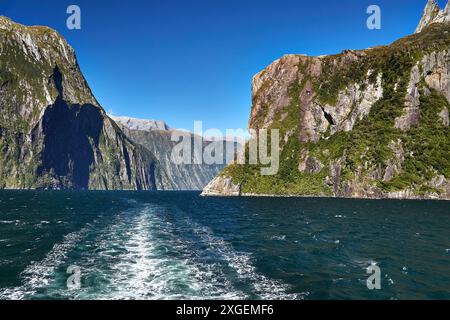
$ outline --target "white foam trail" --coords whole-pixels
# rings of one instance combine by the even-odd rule
[[[144,299],[157,298],[163,296],[169,290],[168,283],[175,272],[181,278],[188,278],[187,269],[183,264],[177,261],[170,261],[165,258],[161,258],[156,254],[155,243],[151,236],[151,230],[152,226],[146,214],[143,213],[137,217],[130,230],[131,236],[123,245],[126,252],[119,257],[119,262],[112,267],[113,275],[111,282],[113,286],[109,294],[109,298],[118,299]]]
[[[150,206],[135,212],[130,212],[120,215],[118,219],[96,242],[100,251],[96,254],[114,263],[96,263],[93,268],[89,272],[106,279],[108,283],[94,293],[90,293],[86,290],[79,293],[76,298],[114,299],[119,300],[172,299],[238,299],[244,297],[243,293],[236,291],[227,281],[223,281],[224,275],[218,281],[218,270],[213,270],[214,266],[197,264],[188,256],[182,256],[189,249],[173,235],[173,227],[170,222],[162,220],[156,213],[162,209],[154,206]],[[110,265],[110,269],[99,269],[96,265]],[[111,254],[115,254],[119,251],[123,253],[111,259]]]
[[[38,290],[44,288],[50,284],[54,272],[67,258],[68,252],[73,248],[89,233],[92,228],[92,225],[88,224],[78,232],[74,232],[66,235],[61,243],[55,244],[51,251],[47,253],[43,260],[30,264],[21,274],[23,284],[21,286],[13,288],[7,288],[0,291],[0,300],[15,300],[24,299],[32,296],[38,292]]]
[[[271,279],[258,272],[253,264],[251,255],[247,253],[237,251],[228,243],[222,239],[214,235],[211,229],[191,221],[187,222],[194,228],[194,232],[200,237],[202,241],[209,245],[211,249],[219,253],[227,262],[230,267],[234,269],[240,278],[251,283],[255,294],[262,299],[275,300],[290,300],[301,299],[309,293],[299,294],[295,293],[291,294],[285,293],[290,287],[280,281]]]
[[[169,299],[241,299],[257,297],[264,299],[302,299],[303,294],[288,294],[289,286],[280,281],[271,279],[257,271],[251,254],[237,251],[223,239],[215,235],[211,229],[194,222],[183,215],[181,219],[181,232],[193,233],[206,247],[218,256],[219,260],[213,259],[201,252],[196,252],[197,240],[177,236],[180,226],[176,221],[173,225],[165,214],[165,209],[157,206],[149,206],[120,213],[103,230],[95,229],[99,236],[83,242],[85,250],[81,254],[79,260],[71,263],[82,268],[82,288],[74,292],[62,287],[50,286],[57,268],[67,261],[69,252],[92,231],[92,226],[88,225],[78,232],[68,234],[61,243],[55,245],[42,261],[32,264],[22,273],[23,285],[19,287],[0,291],[0,299],[20,299],[31,297],[44,288],[46,296],[65,297],[71,299],[118,299],[122,300]],[[224,265],[235,273],[238,281],[249,287],[251,293],[245,293],[234,286],[235,278],[225,274]]]

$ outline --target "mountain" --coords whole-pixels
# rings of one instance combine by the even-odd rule
[[[116,117],[110,116],[122,129],[130,140],[143,146],[150,152],[155,155],[164,171],[167,175],[172,184],[172,189],[177,190],[201,190],[219,173],[225,168],[226,163],[224,159],[223,164],[204,164],[201,158],[195,154],[193,146],[194,142],[201,146],[203,151],[206,146],[214,142],[206,140],[199,136],[189,133],[170,129],[164,122],[151,120],[146,120],[123,117]],[[192,164],[176,164],[172,158],[172,151],[177,143],[171,140],[174,133],[179,133],[191,140]],[[218,143],[222,145],[226,148],[235,148],[234,142],[219,141],[213,143]]]
[[[450,11],[449,13],[450,7],[448,2],[445,9],[441,10],[435,0],[428,0],[427,4],[424,11],[422,18],[415,32],[418,33],[425,29],[428,26],[434,23],[441,23],[450,22]]]
[[[161,169],[157,160],[148,150],[128,139],[114,121],[109,118],[92,93],[80,70],[74,51],[60,35],[50,28],[38,26],[28,27],[16,23],[5,17],[0,18],[0,188],[37,189],[118,189],[145,190],[164,189],[172,186],[165,172]]]
[[[169,131],[170,129],[168,125],[164,121],[150,120],[140,119],[128,117],[123,117],[109,116],[117,123],[119,123],[124,126],[131,130],[146,131],[152,131],[156,130],[165,131]]]
[[[448,3],[445,10],[436,9],[434,1],[429,1],[417,33],[399,40],[390,45],[360,51],[348,50],[336,55],[313,57],[301,55],[287,55],[276,61],[253,78],[253,102],[249,124],[249,129],[280,129],[280,169],[276,175],[264,176],[259,172],[262,165],[230,165],[204,189],[203,195],[287,195],[366,198],[429,199],[450,199],[450,139],[449,124],[450,92],[450,29]]]

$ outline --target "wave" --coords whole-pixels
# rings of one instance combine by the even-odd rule
[[[175,208],[168,208],[155,205],[144,205],[134,202],[128,202],[133,208],[108,217],[107,220],[95,221],[76,232],[68,234],[48,252],[42,260],[31,264],[21,273],[22,286],[0,290],[0,299],[26,299],[38,296],[43,297],[74,299],[153,300],[172,299],[274,299],[283,300],[302,299],[306,294],[289,293],[290,287],[280,280],[271,279],[258,271],[252,254],[236,250],[230,243],[218,236],[208,227],[194,221],[185,213]],[[68,264],[79,266],[82,272],[82,287],[76,290],[68,290],[65,285],[67,275],[61,266]]]
[[[290,286],[279,280],[270,279],[261,273],[259,273],[254,265],[252,255],[248,253],[236,251],[231,245],[223,239],[214,235],[213,231],[209,227],[203,226],[189,219],[189,223],[192,227],[197,235],[213,250],[220,254],[230,267],[235,270],[239,278],[249,283],[253,288],[252,293],[256,295],[258,298],[272,300],[289,300],[302,299],[309,294],[307,293],[287,293],[290,288]]]
[[[97,249],[96,254],[100,258],[94,258],[98,262],[91,265],[86,276],[104,280],[103,285],[93,291],[88,288],[83,289],[77,294],[76,298],[114,299],[118,300],[171,299],[235,299],[242,298],[243,294],[235,290],[225,282],[221,281],[223,277],[218,276],[218,270],[211,266],[196,263],[192,258],[192,253],[187,244],[174,236],[175,227],[169,222],[161,218],[160,213],[162,208],[154,206],[148,206],[122,214],[118,217],[113,225],[103,231],[95,241]]]
[[[88,287],[79,291],[75,298],[82,299],[151,300],[174,299],[242,299],[251,298],[292,300],[301,299],[307,294],[288,294],[289,286],[278,280],[273,280],[258,272],[253,263],[253,255],[235,250],[232,245],[214,234],[210,228],[194,222],[185,213],[177,213],[175,218],[166,210],[177,210],[151,205],[121,213],[112,225],[101,232],[93,244],[97,249],[85,276],[93,282],[103,283],[94,290]],[[250,291],[243,288],[243,284],[250,287]],[[82,265],[86,266],[89,264],[83,261]],[[204,246],[208,250],[199,250]]]
[[[35,262],[26,267],[25,269],[20,275],[22,279],[22,285],[14,288],[8,288],[0,290],[0,300],[17,300],[31,297],[36,294],[39,290],[49,286],[53,278],[54,272],[60,265],[64,263],[68,256],[68,252],[72,249],[91,231],[93,226],[88,224],[79,231],[67,234],[60,243],[55,244],[52,248],[41,261]]]

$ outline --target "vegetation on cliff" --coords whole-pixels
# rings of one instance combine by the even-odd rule
[[[163,188],[170,184],[153,155],[147,150],[129,140],[120,129],[106,114],[93,95],[79,67],[74,51],[58,33],[50,28],[37,26],[29,27],[18,24],[5,17],[0,17],[0,188],[16,188],[20,189],[41,188],[102,189],[150,189]]]
[[[450,108],[446,90],[436,90],[428,77],[437,70],[423,70],[423,61],[427,56],[442,53],[444,58],[448,56],[450,45],[450,24],[431,24],[420,33],[404,38],[390,45],[361,51],[348,51],[338,55],[317,58],[301,57],[297,66],[297,76],[289,86],[290,104],[276,110],[271,119],[267,120],[271,105],[265,104],[263,108],[252,110],[251,128],[279,129],[281,137],[289,137],[281,143],[280,170],[276,176],[261,176],[258,165],[231,165],[224,170],[222,176],[231,177],[234,184],[240,185],[243,194],[274,194],[338,196],[384,197],[397,192],[408,192],[408,197],[449,197],[446,182],[450,177],[450,144],[449,127],[441,115],[446,109],[447,115]],[[341,98],[353,87],[362,92],[370,85],[377,86],[377,78],[381,74],[382,97],[371,105],[370,112],[359,117],[350,130],[339,130],[330,115],[335,112]],[[306,129],[302,121],[310,104],[326,108],[331,114],[323,112],[329,123],[324,131],[319,131],[320,137],[317,141],[301,141]],[[411,121],[407,130],[397,127],[395,121],[405,113],[405,106],[411,98],[418,98],[419,121]],[[416,85],[419,97],[409,96],[413,67],[420,68],[420,79]],[[321,164],[317,170],[299,170],[299,164],[305,161],[305,157]],[[254,106],[264,94],[273,84],[266,81],[253,98]],[[319,61],[321,70],[319,76],[307,71]],[[311,103],[301,98],[307,84],[310,88],[307,93],[312,96]],[[444,177],[444,183],[436,185],[433,180]],[[354,105],[348,106],[350,116],[357,105],[357,101]],[[448,65],[448,61],[443,61],[445,70]]]

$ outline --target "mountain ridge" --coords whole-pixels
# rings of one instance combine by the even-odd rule
[[[119,124],[126,126],[128,129],[132,130],[155,131],[153,130],[166,131],[170,131],[171,129],[164,120],[159,120],[143,119],[125,116],[117,116],[109,115],[109,117]]]

